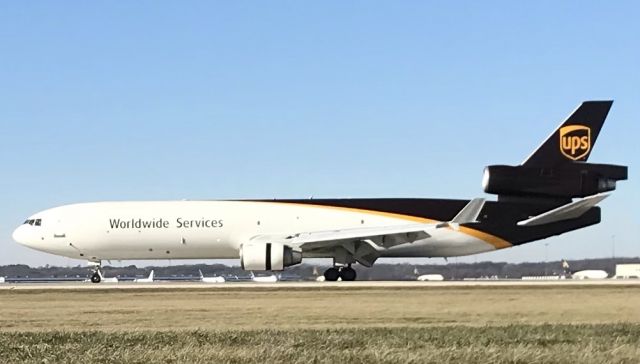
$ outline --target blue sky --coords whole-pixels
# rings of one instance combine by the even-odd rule
[[[83,263],[25,249],[11,240],[11,231],[31,213],[53,206],[81,201],[277,197],[420,197],[471,198],[483,195],[480,184],[483,166],[490,164],[518,164],[584,99],[615,99],[614,105],[590,160],[630,165],[630,180],[619,185],[619,191],[603,203],[603,221],[600,225],[529,245],[465,259],[522,261],[543,260],[546,242],[550,259],[610,256],[613,234],[617,255],[640,256],[639,178],[635,168],[639,157],[640,44],[637,2],[591,2],[579,1],[401,2],[341,1],[319,2],[185,2],[181,1],[95,2],[0,2],[0,263],[71,264]]]

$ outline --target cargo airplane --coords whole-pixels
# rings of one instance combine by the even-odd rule
[[[14,240],[28,247],[57,255],[88,260],[94,267],[92,282],[101,282],[100,265],[102,260],[150,259],[218,259],[239,258],[242,268],[249,271],[278,271],[301,262],[303,258],[331,258],[334,264],[323,273],[326,281],[351,281],[357,279],[353,264],[371,267],[380,257],[448,257],[468,255],[502,249],[553,236],[599,223],[602,211],[595,205],[608,196],[607,192],[615,190],[617,181],[627,179],[627,166],[586,163],[613,101],[588,101],[583,103],[522,163],[514,166],[494,165],[485,168],[482,182],[485,193],[497,195],[496,201],[407,198],[243,200],[191,201],[103,202],[73,204],[36,212],[12,233]]]

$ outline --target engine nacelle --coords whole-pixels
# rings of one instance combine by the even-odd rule
[[[267,270],[280,271],[285,267],[295,265],[301,263],[302,259],[302,253],[292,248],[281,243],[272,243],[250,242],[243,244],[240,248],[240,261],[242,269],[247,270],[254,270],[263,271]]]
[[[615,190],[617,181],[627,179],[627,167],[622,166],[582,163],[569,163],[554,167],[544,168],[517,166],[489,166],[485,168],[483,179],[483,187],[485,192],[502,196],[520,196],[566,198],[584,197],[604,192]]]

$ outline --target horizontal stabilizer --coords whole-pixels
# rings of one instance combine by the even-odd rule
[[[590,209],[610,195],[608,194],[598,194],[596,195],[590,196],[577,201],[572,202],[528,219],[518,222],[517,225],[522,226],[536,226],[580,217]]]

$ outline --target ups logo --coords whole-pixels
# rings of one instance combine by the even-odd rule
[[[572,160],[577,160],[585,156],[589,153],[591,147],[590,132],[590,128],[582,125],[571,125],[560,128],[560,150],[564,156]]]

